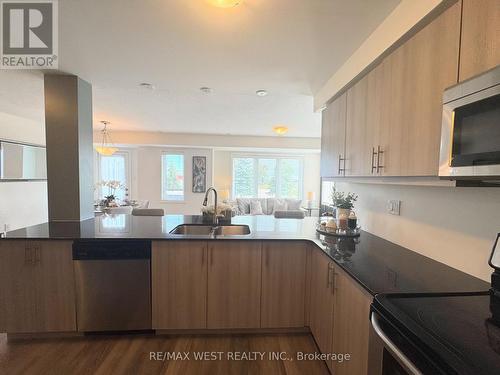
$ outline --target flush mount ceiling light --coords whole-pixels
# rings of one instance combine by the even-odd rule
[[[280,126],[282,125],[273,127],[273,131],[278,135],[284,135],[288,132],[289,128],[285,126]]]
[[[208,3],[214,6],[222,8],[232,8],[241,5],[243,2],[243,0],[206,0]]]
[[[213,91],[213,89],[208,87],[201,87],[200,90],[202,93],[207,94],[211,94]]]
[[[110,156],[116,153],[118,150],[112,143],[110,136],[106,127],[111,123],[107,121],[99,121],[103,124],[103,128],[101,132],[102,134],[102,141],[101,146],[96,146],[95,149],[98,153],[104,156]]]
[[[154,90],[155,88],[155,86],[153,84],[145,82],[143,82],[139,84],[139,87],[143,89],[150,90]]]
[[[256,93],[258,96],[263,97],[268,95],[268,92],[265,90],[257,90]]]

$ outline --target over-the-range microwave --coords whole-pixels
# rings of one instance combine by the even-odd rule
[[[488,181],[492,183],[500,183],[500,65],[484,73],[445,90],[443,98],[443,113],[440,154],[439,176],[444,179],[463,181]]]

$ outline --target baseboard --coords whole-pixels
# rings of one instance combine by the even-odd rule
[[[25,340],[40,339],[63,338],[83,337],[85,335],[81,332],[42,332],[38,333],[7,333],[7,341]]]
[[[310,333],[309,327],[292,327],[288,328],[268,328],[246,329],[156,329],[156,335],[229,335],[233,334],[242,335],[249,334],[247,335],[260,334],[275,334],[298,333]]]

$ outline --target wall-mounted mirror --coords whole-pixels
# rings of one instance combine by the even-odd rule
[[[46,165],[46,151],[45,147],[22,144],[4,141],[0,141],[0,181],[4,180],[43,180],[47,178]]]

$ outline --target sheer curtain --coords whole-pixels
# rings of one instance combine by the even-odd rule
[[[107,182],[108,181],[120,181],[121,185],[128,186],[127,175],[127,154],[121,154],[117,153],[111,156],[100,156],[100,173],[101,181]],[[125,189],[117,189],[115,192],[115,196],[117,199],[124,200],[126,197],[126,193]],[[101,186],[101,196],[102,198],[113,193],[110,188],[106,186]]]

